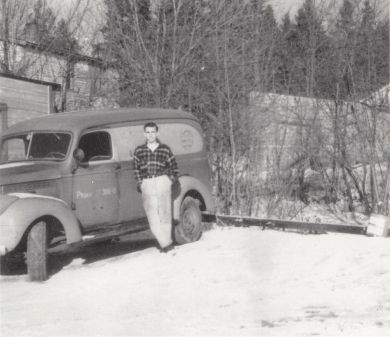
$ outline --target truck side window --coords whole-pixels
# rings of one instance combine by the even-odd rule
[[[4,162],[16,160],[25,160],[26,158],[29,142],[27,139],[27,135],[22,135],[20,136],[14,137],[4,140],[2,145],[1,156],[0,162]]]
[[[157,121],[159,128],[159,138],[163,143],[168,144],[175,155],[190,154],[202,151],[204,144],[202,136],[199,130],[189,124],[182,122],[167,123],[164,121],[161,122]],[[133,154],[136,147],[144,143],[143,124],[139,125],[133,125],[116,127],[111,129],[110,130],[114,143],[117,148],[119,160],[124,161],[133,159]]]
[[[95,161],[108,160],[112,158],[112,149],[110,136],[108,132],[102,131],[97,132],[93,132],[86,134],[82,136],[79,142],[79,146],[78,147],[84,151],[85,157],[84,161],[86,162],[91,161]]]

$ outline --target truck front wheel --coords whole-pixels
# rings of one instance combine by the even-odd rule
[[[43,281],[47,280],[48,276],[48,250],[47,225],[45,221],[40,221],[33,226],[30,231],[28,235],[27,242],[27,269],[29,277],[31,281]]]

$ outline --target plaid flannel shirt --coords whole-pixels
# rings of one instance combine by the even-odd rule
[[[152,152],[146,143],[137,147],[134,152],[134,171],[136,180],[138,185],[139,185],[143,182],[141,181],[149,176],[154,176],[167,175],[173,180],[177,178],[179,173],[177,163],[175,158],[172,152],[168,146],[164,144],[159,143],[158,147]]]

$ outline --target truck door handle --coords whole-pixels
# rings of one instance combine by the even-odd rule
[[[118,170],[121,168],[121,164],[119,163],[114,163],[114,167],[117,171]]]

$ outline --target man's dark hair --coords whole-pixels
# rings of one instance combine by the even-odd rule
[[[156,130],[157,131],[158,131],[158,127],[156,123],[154,122],[149,122],[144,125],[144,130],[146,130],[146,128],[151,127],[155,128]]]

